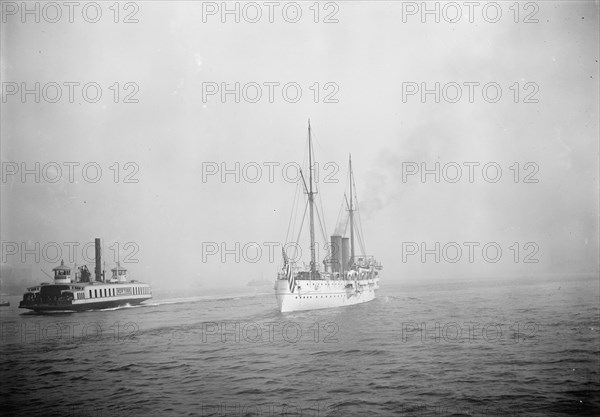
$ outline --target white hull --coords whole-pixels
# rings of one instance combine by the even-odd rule
[[[95,282],[91,283],[71,283],[42,285],[29,288],[23,299],[18,307],[42,312],[84,311],[94,309],[102,309],[118,307],[128,305],[136,305],[152,298],[151,288],[148,284],[135,281],[108,283]]]
[[[379,278],[352,281],[348,280],[296,280],[296,287],[293,293],[290,292],[289,285],[287,280],[280,279],[276,281],[275,288],[276,296],[279,308],[281,312],[287,312],[331,308],[346,306],[367,302],[373,300],[376,296],[375,292],[379,287]],[[351,288],[347,287],[351,284]]]

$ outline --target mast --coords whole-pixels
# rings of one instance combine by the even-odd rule
[[[312,175],[312,146],[311,135],[310,118],[308,122],[309,156],[309,190],[308,194],[309,204],[310,226],[310,249],[311,253],[310,270],[310,279],[312,279],[316,272],[315,251],[314,221],[314,209],[313,207],[314,197]]]
[[[350,185],[350,205],[349,209],[350,231],[350,240],[351,250],[350,261],[348,267],[349,269],[354,263],[355,252],[354,245],[354,236],[353,213],[353,197],[352,193],[353,189],[353,176],[352,169],[351,154],[349,157]]]

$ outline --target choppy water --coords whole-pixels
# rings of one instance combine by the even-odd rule
[[[551,281],[505,280],[481,283],[383,286],[374,302],[339,309],[279,314],[272,294],[225,297],[154,300],[145,306],[106,311],[46,316],[24,314],[13,305],[0,310],[2,337],[0,375],[0,410],[2,415],[79,416],[163,416],[168,415],[211,416],[390,416],[491,416],[521,415],[525,416],[600,415],[599,360],[600,332],[598,278],[561,277]]]

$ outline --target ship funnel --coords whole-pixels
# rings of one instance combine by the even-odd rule
[[[341,250],[342,256],[342,272],[345,272],[344,273],[350,269],[350,238],[346,237],[342,238],[342,252]]]
[[[102,281],[101,260],[101,247],[100,240],[99,238],[95,238],[95,280],[98,281]]]
[[[332,272],[342,272],[342,237],[338,235],[332,235],[331,238],[331,260]]]

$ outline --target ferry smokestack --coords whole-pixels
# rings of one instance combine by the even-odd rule
[[[101,247],[100,240],[99,238],[95,238],[95,280],[98,281],[102,281],[101,262]]]

